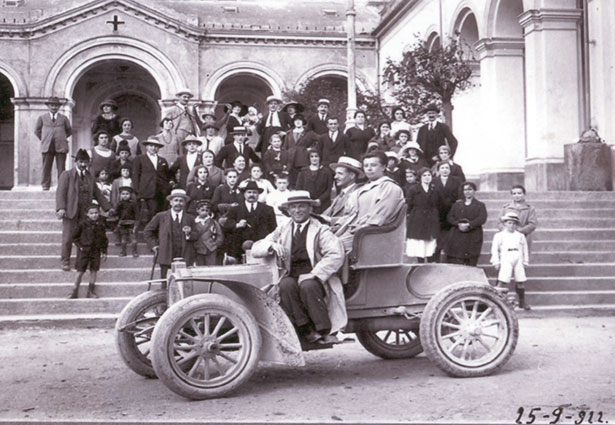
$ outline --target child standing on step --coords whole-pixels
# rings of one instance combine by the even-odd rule
[[[518,298],[519,307],[527,310],[531,309],[525,301],[525,289],[524,284],[527,280],[524,267],[529,264],[529,256],[527,242],[525,236],[515,229],[520,221],[516,212],[508,212],[500,219],[503,224],[504,229],[494,235],[491,252],[491,262],[497,270],[499,270],[496,287],[504,293],[508,292],[511,280],[514,276],[515,284],[515,288]]]
[[[134,191],[130,186],[119,187],[120,199],[116,207],[116,212],[118,219],[118,224],[117,231],[119,238],[121,249],[119,256],[123,257],[127,255],[127,245],[132,244],[132,257],[138,257],[136,235],[136,227],[138,226],[137,217],[137,205],[132,195]],[[134,240],[133,239],[133,234],[135,235]]]
[[[196,209],[199,215],[195,219],[194,229],[197,239],[194,243],[194,249],[196,253],[195,260],[197,266],[205,266],[216,265],[217,251],[223,243],[224,239],[220,225],[214,218],[212,211],[212,202],[207,199],[197,200]]]
[[[78,273],[72,293],[67,297],[70,299],[78,298],[78,291],[83,275],[89,266],[90,271],[90,275],[87,298],[99,298],[95,291],[95,286],[97,271],[99,270],[101,261],[105,261],[107,256],[108,240],[105,233],[105,225],[99,217],[99,205],[93,204],[87,208],[87,218],[79,224],[72,236],[72,240],[78,249],[76,263],[76,269]]]

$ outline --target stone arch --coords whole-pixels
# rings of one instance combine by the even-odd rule
[[[485,33],[488,38],[502,37],[523,39],[523,29],[519,22],[518,17],[524,12],[523,0],[492,0],[487,4],[486,21],[486,28]]]
[[[441,40],[439,33],[436,30],[432,29],[427,32],[427,36],[425,37],[427,48],[428,46],[429,51],[431,51],[436,47],[438,47]]]
[[[212,100],[214,99],[219,86],[228,78],[237,75],[253,75],[265,81],[274,95],[280,97],[282,93],[282,89],[284,85],[283,79],[278,73],[266,66],[257,62],[237,61],[228,64],[216,70],[212,75],[208,76],[202,91],[205,99]]]
[[[18,72],[12,67],[8,64],[0,60],[0,74],[7,78],[11,84],[14,92],[14,97],[27,97],[28,95],[27,86],[23,80]]]
[[[310,80],[316,79],[322,77],[335,76],[347,79],[348,75],[346,65],[334,64],[321,64],[306,71],[299,77],[294,86],[297,91],[306,83]],[[361,91],[365,91],[371,88],[366,77],[358,71],[356,73],[356,80],[357,86]]]
[[[475,12],[467,5],[460,9],[453,21],[452,34],[457,34],[462,44],[462,48],[466,54],[471,54],[476,61],[478,57],[475,47],[475,43],[480,39],[479,27]]]
[[[122,60],[135,63],[149,72],[159,85],[162,98],[173,98],[178,88],[186,86],[185,80],[174,63],[154,46],[138,40],[114,36],[110,36],[87,40],[76,45],[64,53],[53,65],[44,84],[44,95],[50,95],[54,94],[71,99],[74,88],[78,80],[90,67],[104,60]]]

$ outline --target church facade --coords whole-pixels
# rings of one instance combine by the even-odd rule
[[[119,114],[133,119],[138,139],[157,132],[161,111],[172,104],[175,92],[186,86],[199,100],[238,100],[264,108],[263,99],[318,77],[346,77],[346,0],[315,1],[171,0],[0,0],[0,47],[4,53],[0,59],[0,188],[39,187],[41,164],[38,141],[33,137],[35,118],[46,110],[44,99],[53,95],[65,100],[62,111],[71,118],[74,129],[72,149],[91,146],[90,126],[102,99],[112,98],[120,105]],[[615,102],[615,79],[612,47],[615,43],[615,1],[598,0],[354,0],[357,13],[357,86],[372,89],[383,87],[379,71],[388,58],[399,58],[416,34],[432,43],[458,35],[469,45],[474,56],[473,87],[454,97],[453,130],[460,143],[456,160],[463,165],[467,175],[480,182],[482,190],[505,190],[518,181],[531,190],[566,190],[563,145],[576,141],[582,131],[593,126],[608,143],[615,141],[615,121],[609,118]]]

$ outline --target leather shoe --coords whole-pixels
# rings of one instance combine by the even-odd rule
[[[332,344],[337,343],[339,342],[338,338],[334,335],[328,335],[330,334],[323,336],[318,342],[322,344]]]
[[[313,343],[317,342],[323,338],[321,334],[312,330],[309,333],[305,334],[305,338],[308,342]]]
[[[62,263],[61,268],[64,271],[70,271],[70,264],[68,263]]]

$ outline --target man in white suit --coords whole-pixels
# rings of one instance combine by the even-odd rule
[[[51,173],[54,159],[55,157],[58,176],[58,180],[61,173],[65,170],[66,156],[69,150],[67,138],[71,136],[72,130],[69,119],[64,115],[58,112],[61,102],[57,97],[53,96],[48,99],[46,103],[49,110],[48,112],[39,116],[36,123],[35,130],[35,135],[41,142],[41,151],[43,159],[42,186],[43,190],[49,190],[51,183]]]

